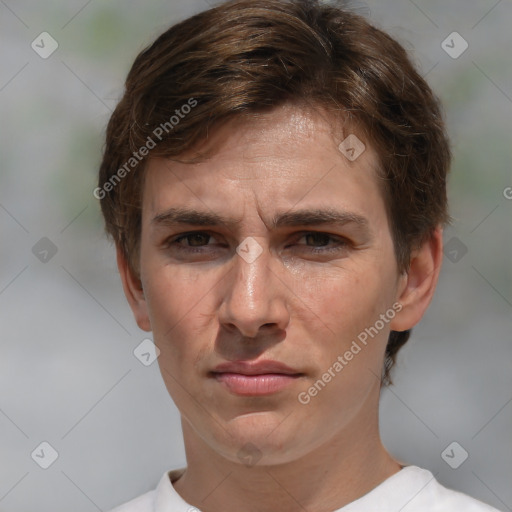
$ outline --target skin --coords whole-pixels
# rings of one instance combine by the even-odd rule
[[[308,111],[287,105],[250,121],[232,121],[213,133],[208,143],[215,151],[210,159],[194,165],[159,158],[149,160],[143,196],[140,272],[134,276],[119,249],[118,262],[125,292],[140,329],[151,331],[160,350],[159,364],[166,387],[181,413],[188,469],[173,486],[186,501],[203,511],[333,511],[358,498],[401,469],[383,447],[378,431],[378,409],[384,352],[390,330],[407,330],[419,321],[430,303],[438,278],[442,256],[441,227],[412,255],[409,272],[399,274],[388,220],[376,172],[379,159],[367,140],[365,152],[351,163],[337,147],[350,132],[334,128],[320,111]],[[263,397],[235,395],[208,374],[219,363],[236,360],[253,361],[265,360],[281,361],[303,374],[285,389]],[[397,302],[401,309],[306,406],[299,402],[297,394],[308,390],[350,347],[354,339]],[[366,218],[365,226],[351,221],[343,225],[285,226],[275,228],[270,220],[279,213],[327,207]],[[232,224],[209,226],[176,225],[154,220],[172,207],[185,207],[234,219]],[[263,252],[250,264],[237,254],[236,249],[248,237],[255,238]],[[238,456],[250,442],[255,454],[249,463]],[[195,237],[175,239],[189,232],[197,232]]]

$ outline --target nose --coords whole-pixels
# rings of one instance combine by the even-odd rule
[[[234,256],[233,267],[225,278],[222,303],[219,309],[219,320],[221,325],[229,331],[237,330],[245,337],[255,337],[261,334],[268,334],[274,331],[284,330],[288,325],[290,317],[287,305],[287,288],[279,278],[277,265],[273,265],[272,256],[268,250],[264,250],[254,261],[249,262],[237,254]]]

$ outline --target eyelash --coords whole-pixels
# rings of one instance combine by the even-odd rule
[[[205,235],[211,238],[214,236],[206,231],[196,231],[182,234],[176,237],[170,238],[163,242],[164,248],[169,249],[174,247],[181,251],[196,254],[204,254],[208,251],[202,249],[209,246],[208,245],[187,247],[180,244],[179,242],[185,239],[189,239],[194,236],[201,235]],[[314,246],[304,246],[314,249],[310,252],[314,254],[325,254],[339,251],[342,248],[346,247],[350,243],[345,239],[340,237],[336,237],[327,233],[316,231],[310,231],[306,232],[302,232],[299,239],[312,235],[327,237],[329,241],[333,241],[336,242],[336,247],[326,248],[318,248]]]

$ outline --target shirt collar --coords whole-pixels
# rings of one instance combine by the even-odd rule
[[[154,508],[154,512],[200,512],[189,504],[185,502],[173,487],[173,483],[181,477],[185,471],[185,468],[180,468],[166,472],[162,477],[156,489]]]

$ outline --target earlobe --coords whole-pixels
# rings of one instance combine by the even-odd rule
[[[125,295],[131,308],[138,326],[143,330],[148,332],[152,330],[149,318],[147,304],[140,278],[134,274],[129,264],[123,251],[120,246],[116,246],[117,264],[121,279]]]
[[[442,262],[442,227],[438,226],[421,246],[412,253],[410,265],[408,272],[400,278],[397,300],[403,307],[390,324],[392,331],[404,331],[412,328],[420,321],[427,309],[432,299],[438,280]]]

